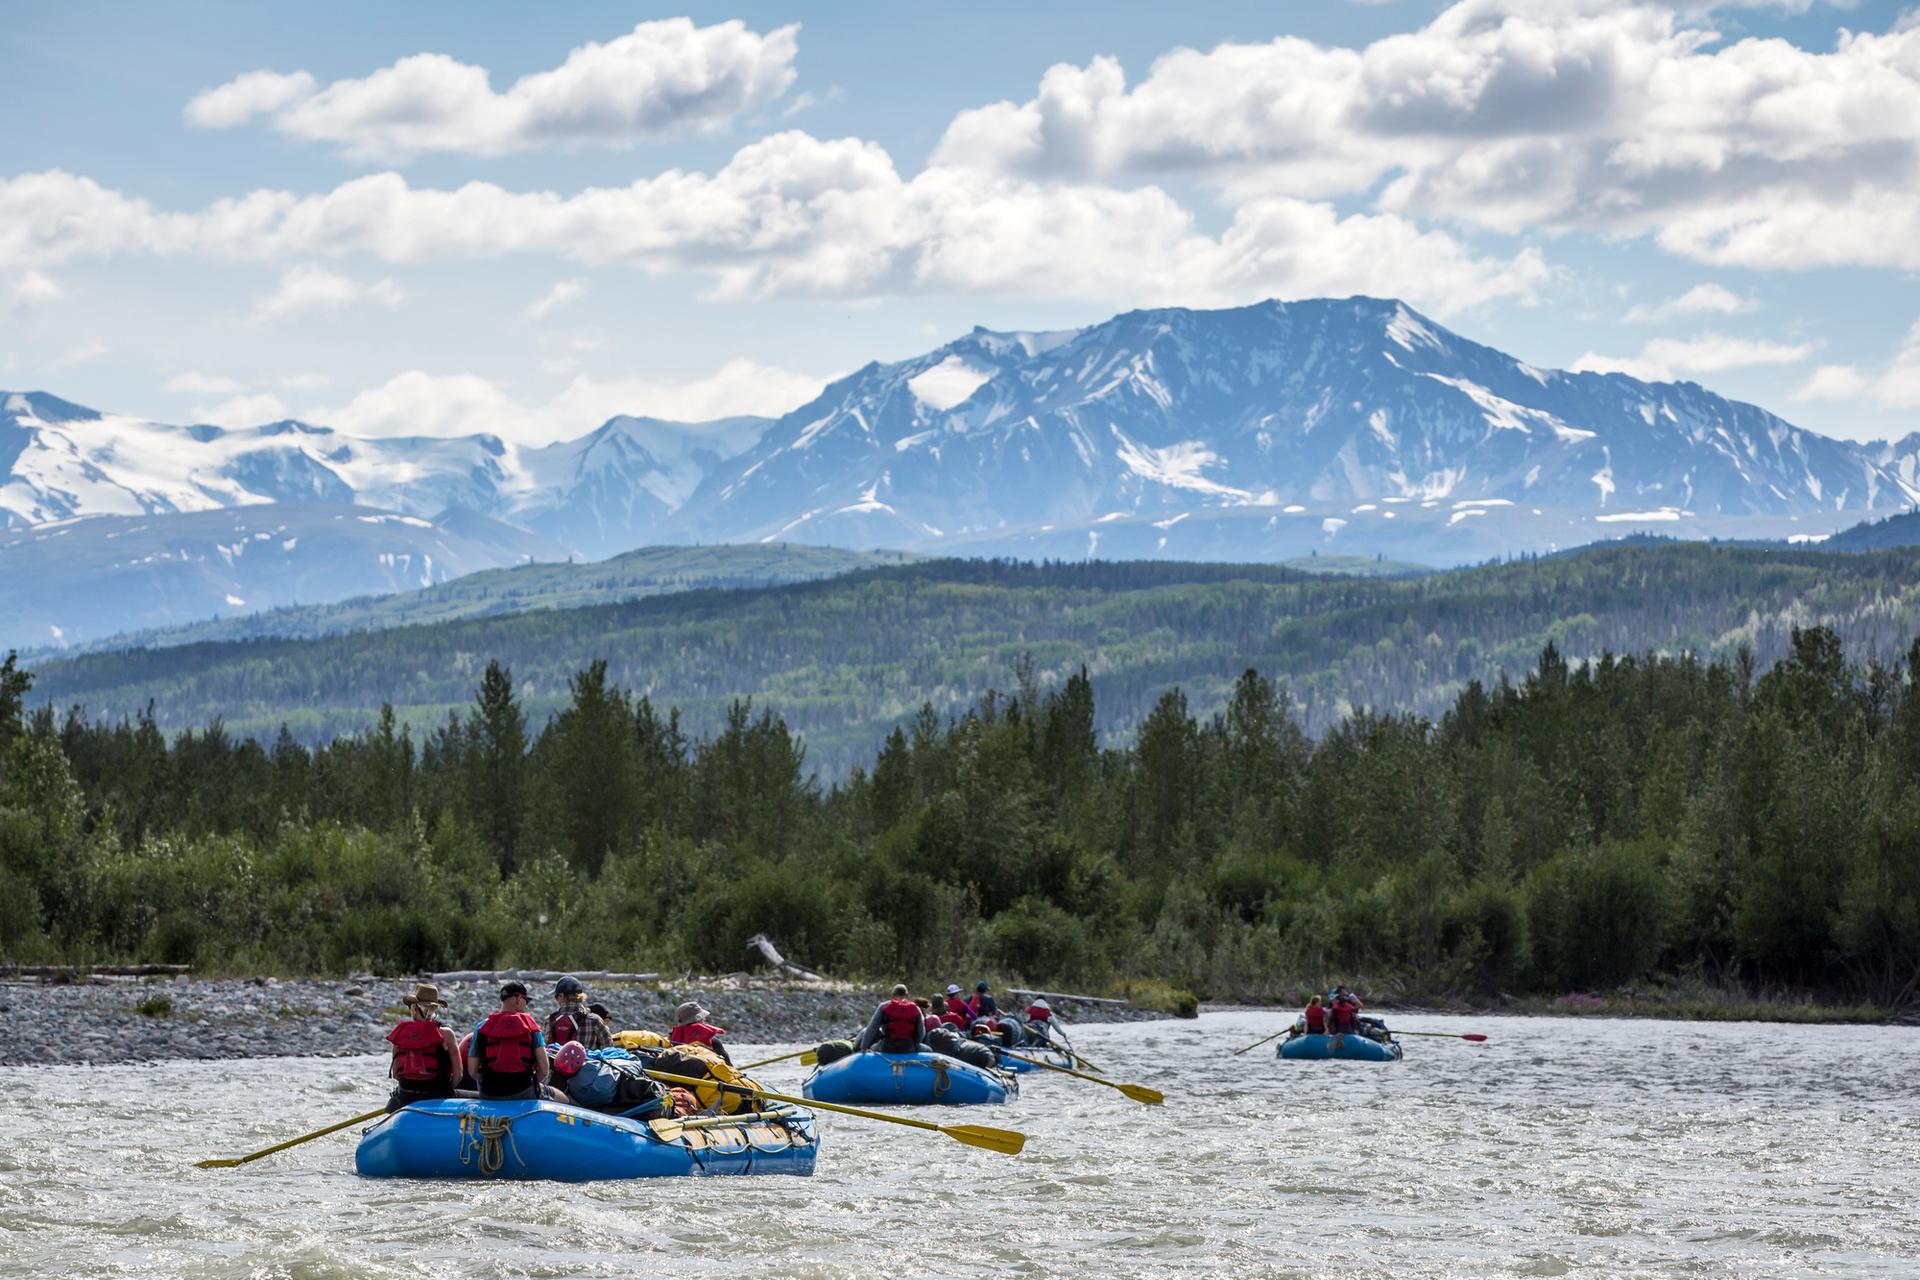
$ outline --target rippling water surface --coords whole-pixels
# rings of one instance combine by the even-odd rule
[[[1025,1155],[1005,1158],[901,1127],[827,1116],[817,1176],[556,1185],[380,1182],[353,1175],[351,1130],[235,1170],[197,1171],[194,1159],[243,1153],[380,1105],[381,1060],[291,1060],[0,1073],[11,1107],[0,1136],[0,1275],[249,1277],[751,1275],[808,1276],[1089,1275],[1704,1276],[1920,1276],[1920,1089],[1913,1066],[1920,1030],[1529,1019],[1399,1018],[1397,1029],[1486,1031],[1489,1044],[1409,1038],[1403,1064],[1279,1063],[1267,1046],[1239,1058],[1221,1056],[1279,1025],[1275,1015],[1225,1013],[1186,1022],[1082,1028],[1076,1040],[1110,1075],[1165,1090],[1170,1104],[1155,1109],[1062,1076],[1026,1076],[1016,1105],[913,1112],[928,1118],[1020,1128],[1031,1137]],[[788,1063],[761,1072],[768,1087],[796,1087],[802,1071]]]

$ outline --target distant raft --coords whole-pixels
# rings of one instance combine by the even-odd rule
[[[1018,1093],[1018,1082],[1006,1072],[978,1067],[944,1055],[931,1053],[891,1054],[871,1050],[850,1055],[818,1069],[805,1081],[801,1091],[807,1099],[848,1104],[932,1104],[959,1105],[1003,1103]]]
[[[505,1102],[455,1098],[415,1103],[377,1122],[363,1134],[354,1156],[358,1173],[367,1177],[450,1178],[579,1181],[685,1176],[776,1174],[807,1176],[814,1172],[818,1146],[813,1114],[795,1107],[752,1114],[668,1120],[633,1120],[557,1103],[530,1100]]]
[[[1318,1060],[1337,1059],[1358,1061],[1389,1062],[1402,1060],[1403,1052],[1400,1043],[1390,1040],[1385,1043],[1355,1032],[1337,1035],[1298,1033],[1290,1035],[1278,1046],[1277,1057],[1289,1060]]]

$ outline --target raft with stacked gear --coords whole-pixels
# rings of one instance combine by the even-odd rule
[[[1284,1060],[1304,1061],[1319,1060],[1340,1060],[1382,1062],[1400,1061],[1403,1056],[1402,1045],[1381,1027],[1374,1034],[1366,1030],[1341,1034],[1329,1034],[1298,1032],[1291,1033],[1277,1048],[1277,1057]]]
[[[755,1113],[652,1120],[631,1119],[549,1101],[450,1098],[412,1103],[377,1122],[362,1134],[354,1156],[357,1173],[369,1177],[582,1181],[685,1176],[780,1174],[806,1176],[813,1174],[819,1145],[813,1114],[797,1107],[773,1108]]]
[[[802,1086],[802,1095],[811,1100],[847,1104],[915,1104],[968,1105],[1004,1103],[1018,1094],[1018,1080],[1004,1071],[982,1067],[940,1053],[922,1052],[896,1054],[870,1050],[855,1052],[830,1062],[824,1060]]]

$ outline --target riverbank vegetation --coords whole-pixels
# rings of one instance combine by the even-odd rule
[[[406,971],[511,964],[722,971],[743,966],[745,938],[765,931],[793,958],[840,975],[943,977],[987,972],[1086,990],[1145,983],[1215,999],[1262,999],[1358,974],[1404,997],[1608,995],[1655,979],[1899,1008],[1920,990],[1920,695],[1910,687],[1920,643],[1902,664],[1850,663],[1832,631],[1795,630],[1787,656],[1762,674],[1745,653],[1723,662],[1660,653],[1570,665],[1550,643],[1520,683],[1468,684],[1437,719],[1357,711],[1310,740],[1284,687],[1247,670],[1218,715],[1196,717],[1181,689],[1165,689],[1125,747],[1102,747],[1086,672],[1042,688],[1028,662],[963,715],[927,710],[885,738],[871,766],[823,786],[782,718],[736,701],[719,731],[691,739],[673,712],[615,686],[599,661],[573,676],[561,711],[531,726],[506,668],[487,665],[470,707],[417,739],[387,711],[376,728],[309,749],[285,733],[263,743],[211,726],[168,738],[150,713],[112,723],[24,708],[30,679],[10,661],[0,672],[0,959],[155,960],[273,972]]]

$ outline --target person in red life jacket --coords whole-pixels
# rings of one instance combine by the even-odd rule
[[[544,1030],[547,1043],[555,1048],[570,1041],[579,1041],[589,1050],[611,1047],[611,1031],[606,1022],[590,1010],[587,1001],[587,993],[579,980],[569,975],[561,978],[554,987],[555,1009],[549,1016]]]
[[[1024,1012],[1028,1033],[1040,1040],[1051,1043],[1053,1039],[1054,1015],[1045,997],[1036,997]]]
[[[388,1033],[386,1040],[393,1046],[389,1075],[396,1083],[386,1107],[391,1113],[415,1101],[453,1096],[457,1082],[455,1068],[459,1053],[451,1032],[435,1019],[435,1010],[448,1007],[432,984],[417,984],[415,992],[403,1000],[411,1015]]]
[[[978,1011],[974,1005],[965,998],[957,984],[949,984],[946,993],[946,1013],[958,1015],[962,1020],[962,1028],[969,1026],[978,1015]]]
[[[565,1095],[547,1085],[551,1067],[541,1027],[528,1011],[528,994],[525,984],[511,980],[500,987],[500,1008],[474,1029],[468,1054],[468,1066],[482,1097],[501,1099],[537,1098],[564,1101]]]
[[[1360,1002],[1348,992],[1344,985],[1336,986],[1332,999],[1329,1018],[1330,1030],[1333,1034],[1349,1034],[1355,1031]]]
[[[712,1015],[696,1001],[689,1000],[676,1007],[674,1024],[670,1029],[668,1037],[671,1044],[702,1044],[712,1049],[731,1066],[732,1060],[726,1048],[717,1038],[726,1033],[724,1029],[704,1021]]]
[[[1319,994],[1312,995],[1302,1013],[1304,1033],[1309,1034],[1326,1034],[1328,1026],[1328,1014]]]
[[[911,997],[905,984],[895,984],[888,1000],[879,1005],[858,1038],[856,1048],[861,1051],[876,1049],[883,1053],[906,1054],[922,1052],[926,1015]]]

